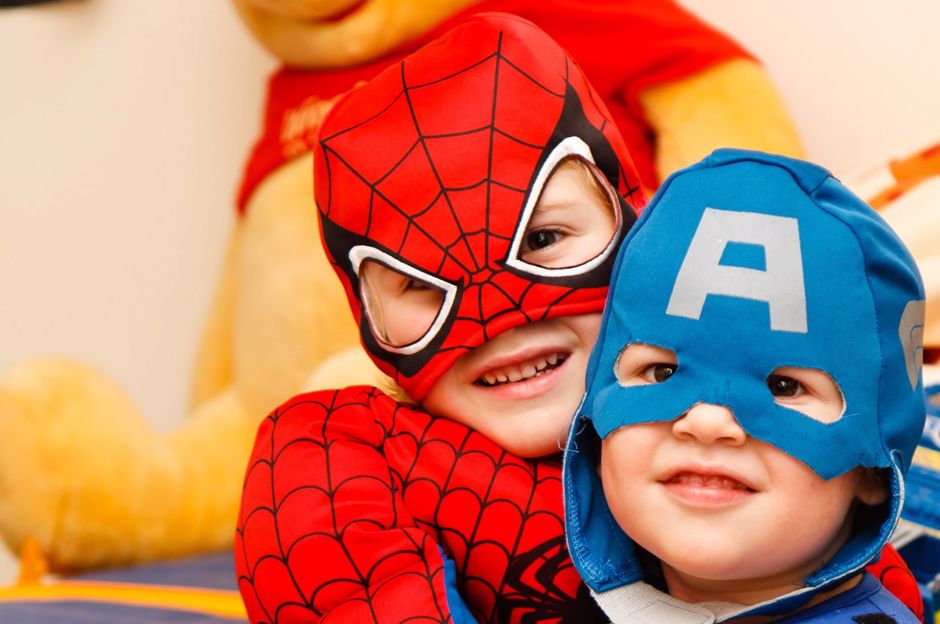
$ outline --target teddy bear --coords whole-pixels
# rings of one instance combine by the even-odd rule
[[[539,0],[232,0],[252,36],[284,63],[268,83],[267,106],[260,138],[248,159],[237,206],[239,217],[230,235],[222,270],[200,343],[192,382],[191,407],[182,427],[158,434],[110,377],[86,364],[54,357],[25,361],[0,375],[0,536],[16,552],[26,543],[37,544],[53,571],[70,571],[165,559],[231,546],[245,466],[257,427],[269,410],[299,391],[361,383],[387,384],[362,351],[345,297],[322,250],[314,216],[311,145],[320,119],[334,99],[472,12],[502,11],[520,14],[548,31],[582,64],[617,119],[649,191],[668,173],[693,162],[721,144],[799,155],[802,151],[792,123],[765,70],[746,51],[672,2]]]

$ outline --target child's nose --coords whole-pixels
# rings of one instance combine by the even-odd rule
[[[696,441],[702,444],[709,444],[722,443],[734,446],[743,445],[748,435],[739,425],[732,411],[728,407],[712,404],[700,403],[693,406],[673,423],[673,433],[678,439]]]

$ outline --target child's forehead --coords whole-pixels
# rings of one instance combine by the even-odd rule
[[[551,173],[534,208],[536,212],[545,212],[561,208],[568,208],[574,205],[587,205],[602,204],[608,213],[613,209],[611,193],[608,186],[601,181],[599,172],[581,158],[569,157],[560,162]]]

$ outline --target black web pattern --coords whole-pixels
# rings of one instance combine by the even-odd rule
[[[449,622],[448,601],[439,591],[444,573],[438,545],[455,561],[460,592],[479,622],[592,622],[593,604],[576,575],[563,544],[559,468],[555,461],[521,461],[460,424],[402,407],[375,389],[357,389],[302,396],[269,416],[260,434],[249,469],[236,539],[239,585],[254,622],[319,621],[333,606],[356,607],[354,620],[346,612],[343,621],[383,622],[394,621]],[[350,503],[349,493],[382,494],[389,503],[381,517],[371,518],[359,513],[343,519],[337,510]],[[350,535],[365,528],[395,533],[395,548],[383,553],[365,553],[350,542]],[[313,493],[332,508],[326,513],[311,513],[309,523],[294,500]],[[371,463],[340,467],[361,454],[385,462],[385,474],[377,474]],[[402,590],[426,612],[405,614],[398,611]],[[307,473],[298,476],[294,467],[307,465]],[[311,544],[322,545],[312,558]]]
[[[530,179],[516,186],[499,180],[494,174],[494,146],[498,137],[535,154],[532,164],[544,157],[549,146],[526,139],[524,131],[498,124],[498,107],[501,84],[510,80],[532,85],[534,94],[544,99],[543,108],[561,113],[567,98],[574,92],[570,84],[570,60],[564,59],[563,89],[546,84],[504,54],[502,33],[492,53],[442,77],[425,82],[409,81],[407,60],[398,69],[399,90],[385,107],[366,119],[343,129],[328,128],[328,136],[321,137],[325,166],[331,180],[339,174],[340,168],[366,188],[369,199],[368,211],[355,207],[354,214],[365,212],[364,224],[343,222],[343,216],[335,214],[333,186],[322,210],[326,219],[338,218],[337,225],[373,240],[390,254],[407,259],[417,240],[427,248],[419,253],[430,261],[420,264],[422,269],[436,275],[449,275],[449,280],[462,287],[461,305],[449,323],[477,329],[459,333],[481,335],[489,341],[494,321],[504,316],[514,317],[513,324],[539,320],[551,314],[551,309],[572,296],[576,289],[517,278],[501,267],[515,231],[499,233],[492,223],[494,199],[494,192],[507,192],[518,200],[518,209],[524,204]],[[430,133],[423,127],[435,123],[424,118],[414,100],[420,91],[460,80],[490,62],[494,67],[487,97],[473,98],[480,106],[474,117],[486,121],[453,133]],[[354,141],[360,129],[368,134],[378,125],[406,126],[416,138],[401,147],[400,153],[388,168],[369,177],[355,162],[369,141]],[[479,178],[456,186],[446,184],[448,165],[437,162],[430,144],[435,140],[466,141],[468,151],[480,133],[486,133],[487,145],[484,155],[477,151],[470,155],[486,159]],[[427,168],[425,182],[434,188],[429,197],[418,200],[406,193],[406,201],[398,201],[382,187],[396,176],[394,188],[407,184],[402,172],[416,158]],[[457,207],[454,196],[476,189],[485,189],[485,205],[479,208],[485,216],[477,228],[465,228],[466,211]],[[377,201],[404,225],[400,236],[382,231],[388,224],[376,219]],[[436,353],[464,352],[472,347],[457,339],[437,346]],[[618,162],[620,192],[630,197],[640,189],[629,185],[622,167]],[[523,303],[531,297],[539,301],[534,313]],[[443,231],[460,232],[450,240],[441,240]],[[434,229],[423,226],[426,219],[434,223]],[[354,147],[345,149],[348,140]]]

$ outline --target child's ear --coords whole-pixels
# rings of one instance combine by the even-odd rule
[[[861,468],[861,477],[856,488],[855,495],[858,500],[864,504],[873,506],[883,503],[887,500],[889,495],[885,471],[874,468]]]

